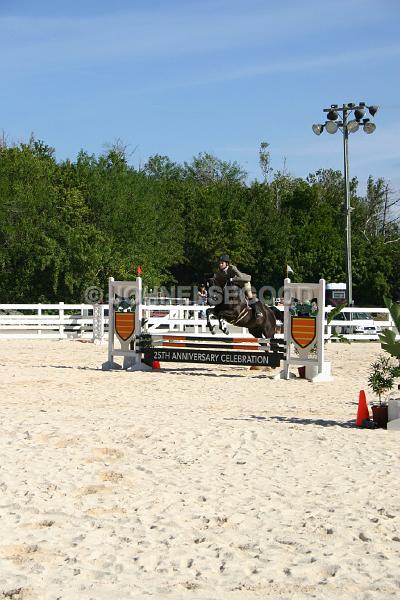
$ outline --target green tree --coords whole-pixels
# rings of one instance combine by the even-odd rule
[[[201,184],[207,185],[211,183],[220,182],[227,184],[240,183],[244,183],[248,173],[235,161],[224,161],[210,154],[211,153],[201,153],[196,157],[194,157],[191,163],[184,162],[184,176],[189,179]]]

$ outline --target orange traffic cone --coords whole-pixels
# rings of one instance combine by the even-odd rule
[[[160,362],[158,361],[153,361],[152,364],[152,368],[155,369],[160,369]]]
[[[369,420],[370,416],[369,415],[368,405],[367,404],[365,392],[364,390],[360,390],[359,394],[358,411],[357,410],[356,426],[361,427],[363,424],[365,420]]]

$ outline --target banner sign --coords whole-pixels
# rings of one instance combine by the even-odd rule
[[[145,362],[157,361],[164,362],[178,362],[228,365],[247,366],[263,366],[278,367],[280,363],[284,358],[284,353],[268,352],[253,352],[239,351],[231,352],[222,350],[218,350],[163,348],[138,348],[139,351],[143,352]]]

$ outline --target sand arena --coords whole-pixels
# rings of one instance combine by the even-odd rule
[[[1,435],[0,440],[0,598],[51,600],[156,598],[218,600],[340,598],[387,600],[400,594],[399,432],[358,430],[353,427],[360,388],[366,389],[368,365],[380,352],[379,344],[328,345],[327,359],[332,361],[333,383],[312,384],[305,380],[273,381],[268,374],[241,367],[166,365],[166,369],[149,373],[103,372],[99,369],[107,350],[89,343],[41,341],[1,341],[0,346]]]

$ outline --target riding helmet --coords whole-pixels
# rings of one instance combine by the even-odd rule
[[[225,254],[224,254],[219,257],[219,262],[222,261],[226,262],[227,263],[231,262],[230,261],[230,259],[229,255]]]

